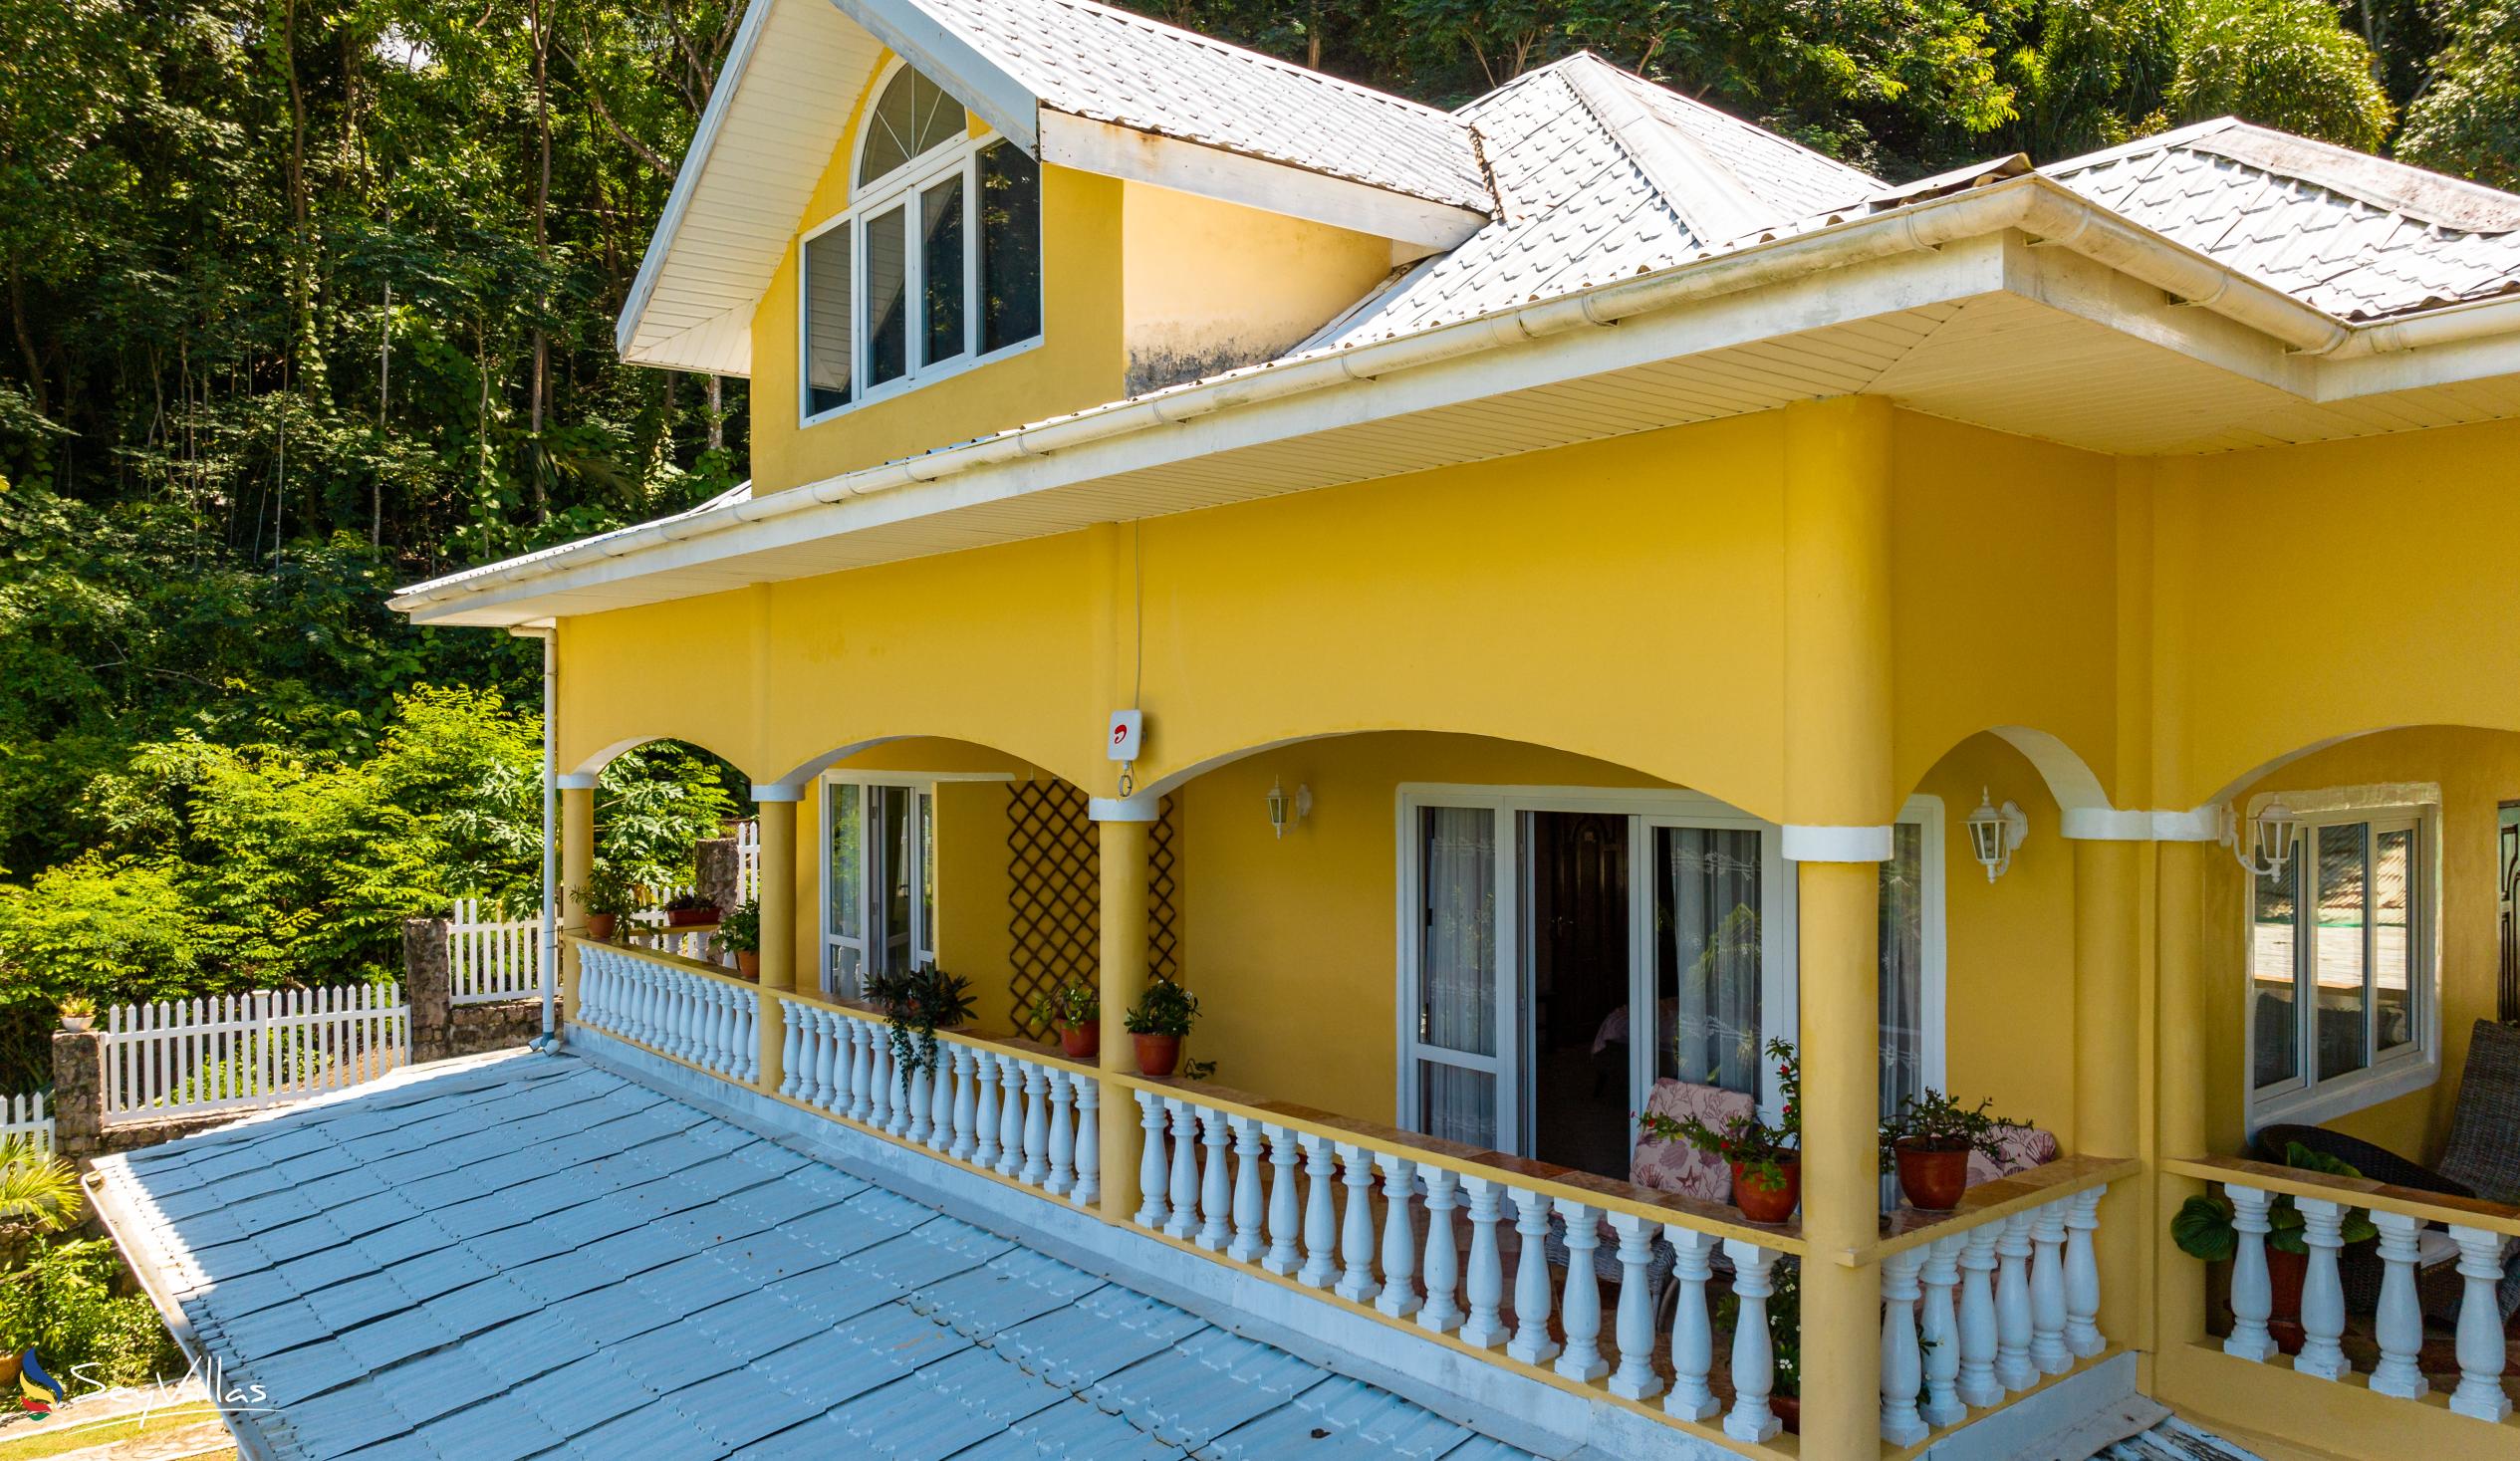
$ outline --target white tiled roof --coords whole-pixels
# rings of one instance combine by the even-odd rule
[[[2140,224],[2342,319],[2370,319],[2520,290],[2520,200],[2408,167],[2225,120],[2045,168],[2062,183]]]
[[[1086,0],[921,0],[920,8],[1012,74],[1051,110],[1289,164],[1430,200],[1487,212],[1493,205],[1468,128],[1454,116]]]
[[[1883,190],[1884,181],[1764,128],[1587,56],[1576,57],[1634,96],[1648,113],[1724,167],[1744,188],[1774,208],[1779,219],[1800,218],[1857,202]]]

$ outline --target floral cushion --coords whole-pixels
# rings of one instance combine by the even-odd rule
[[[1640,1135],[1633,1153],[1631,1179],[1634,1184],[1720,1204],[1732,1200],[1729,1166],[1713,1153],[1700,1152],[1681,1140],[1662,1140]],[[1728,1120],[1755,1114],[1754,1098],[1744,1094],[1664,1078],[1658,1079],[1648,1096],[1647,1112],[1679,1119],[1691,1116],[1720,1131]]]
[[[1994,1142],[2000,1157],[1992,1158],[1973,1148],[1968,1157],[1967,1185],[1972,1187],[2025,1171],[2054,1160],[2059,1152],[2059,1144],[2054,1134],[2034,1126],[2001,1131]]]

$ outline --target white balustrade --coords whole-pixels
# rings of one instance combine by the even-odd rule
[[[1903,1447],[1921,1441],[1930,1433],[1919,1407],[1919,1393],[1924,1379],[1915,1311],[1923,1298],[1919,1275],[1929,1253],[1920,1247],[1886,1256],[1881,1265],[1883,1324],[1881,1346],[1882,1390],[1880,1433],[1890,1443]]]
[[[2500,1382],[2507,1363],[2507,1345],[2497,1298],[2507,1240],[2494,1231],[2453,1224],[2448,1231],[2459,1252],[2457,1271],[2462,1280],[2462,1300],[2456,1328],[2455,1354],[2462,1374],[2448,1404],[2453,1412],[2499,1424],[2513,1408]]]
[[[583,1023],[737,1082],[751,1083],[758,1075],[758,991],[750,986],[648,958],[627,948],[588,942],[581,944],[580,1018]]]
[[[1952,1426],[1966,1418],[1967,1407],[1958,1394],[1961,1348],[1955,1291],[1959,1282],[1961,1256],[1967,1242],[1966,1235],[1956,1234],[1938,1238],[1929,1246],[1920,1273],[1920,1307],[1919,1330],[1926,1394],[1919,1411],[1929,1426]]]
[[[2419,1398],[2430,1389],[2416,1362],[2422,1343],[2423,1323],[2417,1294],[2416,1277],[2421,1221],[2413,1215],[2377,1211],[2370,1215],[2379,1232],[2379,1253],[2384,1265],[2383,1286],[2375,1318],[2376,1339],[2382,1354],[2368,1380],[2374,1392],[2400,1398]]]
[[[2343,1242],[2342,1228],[2347,1206],[2337,1201],[2300,1197],[2295,1203],[2304,1220],[2303,1235],[2309,1252],[2301,1306],[2301,1321],[2306,1339],[2293,1366],[2297,1372],[2328,1380],[2340,1379],[2351,1371],[2340,1344],[2346,1318],[2339,1262]]]
[[[1667,1413],[1692,1421],[1703,1421],[1715,1416],[1721,1407],[1708,1382],[1713,1360],[1712,1338],[1705,1293],[1718,1240],[1711,1234],[1667,1224],[1662,1231],[1676,1254],[1671,1282],[1679,1286],[1674,1303],[1670,1352],[1674,1376],[1663,1402]]]
[[[1471,1226],[1471,1248],[1464,1280],[1464,1297],[1469,1310],[1457,1334],[1463,1341],[1483,1350],[1503,1344],[1510,1332],[1500,1316],[1504,1290],[1500,1242],[1498,1232],[1505,1189],[1486,1177],[1464,1177],[1465,1204]]]
[[[1454,1174],[1438,1166],[1422,1165],[1418,1168],[1428,1220],[1423,1276],[1424,1298],[1415,1318],[1420,1327],[1436,1333],[1450,1332],[1461,1325],[1463,1316],[1456,1299],[1459,1277],[1452,1215],[1456,1207]]]
[[[1643,1400],[1661,1392],[1664,1384],[1653,1366],[1653,1306],[1648,1275],[1651,1247],[1660,1226],[1633,1213],[1615,1212],[1607,1217],[1617,1237],[1621,1281],[1614,1333],[1620,1362],[1608,1385],[1613,1393],[1632,1400]]]
[[[1234,1234],[1225,1251],[1236,1262],[1251,1263],[1263,1254],[1262,1216],[1264,1203],[1261,1169],[1262,1132],[1257,1119],[1235,1115],[1230,1122],[1234,1139],[1235,1163],[1231,1207]]]
[[[1997,1235],[1996,1328],[1995,1374],[2007,1391],[2023,1391],[2037,1384],[2040,1372],[2031,1358],[2033,1310],[2027,1266],[2032,1252],[2029,1231],[2033,1218],[2029,1212],[2017,1212],[2003,1220]]]
[[[1734,1267],[1734,1292],[1739,1304],[1731,1360],[1736,1401],[1722,1423],[1725,1434],[1737,1440],[1756,1443],[1772,1439],[1783,1427],[1770,1406],[1774,1368],[1773,1341],[1767,1325],[1767,1300],[1773,1294],[1772,1273],[1778,1254],[1746,1240],[1727,1238],[1723,1246]]]

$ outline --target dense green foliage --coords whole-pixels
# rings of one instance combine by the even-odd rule
[[[51,1374],[75,1394],[103,1386],[142,1384],[183,1371],[184,1360],[145,1296],[124,1291],[123,1271],[109,1239],[39,1240],[23,1259],[0,1274],[0,1340],[14,1352],[33,1347]]]
[[[482,631],[416,631],[382,607],[391,585],[693,504],[745,475],[744,386],[619,364],[611,330],[743,10],[732,0],[0,0],[0,257],[9,327],[0,347],[0,1090],[36,1083],[53,1001],[165,997],[388,972],[399,919],[466,891],[521,902],[539,876],[535,645]],[[1442,106],[1583,48],[1897,179],[2017,148],[2046,159],[2224,112],[2510,184],[2520,147],[2520,4],[2499,0],[1755,0],[1677,5],[1631,0],[1144,0],[1148,12]],[[617,761],[604,787],[607,864],[631,881],[681,880],[691,839],[734,806],[722,764],[662,746]]]

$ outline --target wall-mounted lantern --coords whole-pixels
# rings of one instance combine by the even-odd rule
[[[2027,838],[2028,816],[2010,800],[1998,808],[1991,801],[1991,793],[1982,788],[1981,806],[1967,817],[1967,828],[1975,856],[1985,869],[1990,884],[2007,871],[2014,852]]]
[[[1276,836],[1282,839],[1291,825],[1307,818],[1312,810],[1312,796],[1308,786],[1301,785],[1291,793],[1287,792],[1277,778],[1273,777],[1272,786],[1267,795],[1266,800],[1270,823]]]
[[[2272,880],[2283,877],[2299,823],[2297,816],[2279,799],[2270,799],[2249,823],[2245,839],[2236,809],[2226,807],[2221,842],[2230,849],[2242,867],[2254,877]]]

